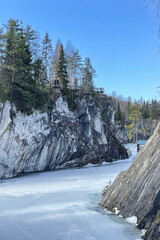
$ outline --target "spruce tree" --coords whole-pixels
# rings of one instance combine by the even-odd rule
[[[118,101],[117,107],[114,118],[116,120],[114,121],[121,122],[122,124],[123,120],[123,114],[120,107],[120,103]]]
[[[149,110],[149,105],[147,101],[147,104],[144,100],[141,110],[142,112],[142,116],[145,120],[149,118],[150,117]]]
[[[24,29],[21,28],[19,32],[19,40],[17,46],[16,64],[15,81],[13,89],[13,100],[17,106],[19,110],[27,112],[28,111],[35,107],[36,86],[36,82],[33,76],[33,75],[32,54],[30,50],[30,44],[25,33]]]
[[[73,65],[73,57],[75,49],[71,42],[69,41],[68,41],[65,48],[65,55],[67,62],[67,68],[69,83],[69,88],[72,88],[74,85],[74,80]]]
[[[11,82],[6,75],[6,70],[8,67],[6,63],[5,62],[5,44],[6,44],[4,36],[4,30],[2,29],[0,29],[0,101],[2,102],[6,102],[4,101],[8,100],[11,87]],[[9,69],[8,70],[9,72]]]
[[[160,115],[160,110],[158,105],[157,100],[152,100],[151,109],[151,117],[152,121],[153,119],[157,120],[159,115]]]
[[[54,80],[57,80],[58,79],[57,75],[58,69],[58,61],[60,53],[61,45],[62,44],[60,40],[59,38],[56,44],[56,46],[51,58],[51,81],[53,84]]]
[[[37,58],[33,64],[34,72],[34,78],[38,87],[44,87],[45,89],[46,85],[46,69],[43,63],[43,61],[40,57],[38,58]]]
[[[1,88],[2,94],[4,93],[5,97],[12,102],[13,102],[13,96],[15,80],[15,72],[17,72],[17,57],[18,49],[19,37],[20,25],[18,20],[9,19],[8,24],[4,25],[4,29],[5,29],[1,34],[1,38],[2,42],[1,47],[1,77],[2,75],[1,82]],[[5,90],[5,85],[8,86]]]
[[[59,54],[59,58],[57,63],[57,67],[56,71],[57,70],[56,74],[57,78],[60,82],[62,85],[63,95],[67,95],[69,92],[68,85],[69,83],[67,71],[67,63],[64,52],[63,44],[61,44],[61,46]]]
[[[4,45],[1,49],[3,53],[2,60],[2,68],[3,82],[8,86],[7,99],[10,99],[11,104],[14,102],[19,110],[24,111],[30,111],[33,106],[34,108],[35,98],[36,84],[33,77],[32,54],[30,50],[30,41],[27,36],[24,28],[21,23],[17,20],[10,19],[6,25],[4,25],[5,31],[2,36]]]
[[[52,47],[52,43],[50,37],[49,39],[49,35],[46,31],[46,33],[43,40],[42,41],[42,56],[46,70],[46,84],[48,84],[51,80],[50,73],[51,63],[52,49],[53,51]]]
[[[132,101],[128,100],[125,107],[125,122],[128,122],[129,120],[130,110],[131,106],[131,102]]]
[[[37,31],[33,30],[31,26],[29,25],[27,25],[24,29],[24,35],[26,36],[28,44],[30,48],[30,50],[32,54],[32,58],[33,62],[36,61],[37,57],[38,59],[40,55],[40,42],[39,44],[40,40],[39,35]]]

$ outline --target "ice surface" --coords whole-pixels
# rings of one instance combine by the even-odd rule
[[[1,181],[0,186],[0,239],[5,240],[135,240],[140,239],[141,231],[137,230],[134,224],[129,223],[123,218],[121,218],[107,211],[98,205],[101,198],[101,193],[110,180],[113,181],[119,172],[125,170],[132,163],[132,157],[128,160],[120,161],[100,166],[77,169],[32,174],[25,176],[8,180]]]

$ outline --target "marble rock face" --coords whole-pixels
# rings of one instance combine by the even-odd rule
[[[119,174],[100,202],[100,204],[111,210],[113,210],[115,207],[119,209],[119,214],[126,218],[134,216],[138,217],[137,218],[138,224],[140,228],[148,229],[148,232],[146,234],[145,239],[151,239],[158,240],[160,239],[160,235],[158,221],[157,219],[160,219],[160,122],[151,138],[147,142],[145,146],[137,155],[133,163],[129,168],[129,169]]]
[[[94,99],[90,96],[87,96],[77,102],[77,106],[74,112],[70,111],[67,104],[60,95],[55,104],[52,111],[46,112],[35,111],[30,116],[17,111],[15,107],[12,107],[12,113],[14,110],[14,115],[11,119],[11,105],[9,101],[4,104],[0,104],[0,178],[8,178],[16,176],[20,173],[37,171],[50,170],[61,168],[76,167],[80,167],[90,163],[99,163],[103,161],[111,161],[120,158],[126,158],[127,154],[124,148],[114,139],[110,137],[111,128],[113,116],[113,109],[111,103],[106,103],[105,107],[108,117],[106,123],[102,118],[103,106],[101,109],[95,105]]]

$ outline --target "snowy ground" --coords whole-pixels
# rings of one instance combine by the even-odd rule
[[[128,160],[120,161],[101,166],[93,167],[88,167],[80,169],[66,170],[62,170],[54,172],[49,172],[34,174],[14,179],[1,181],[0,186],[0,239],[3,240],[135,240],[140,239],[140,231],[136,229],[135,225],[128,222],[126,220],[108,212],[97,204],[101,198],[101,192],[111,179],[112,182],[119,172],[125,170],[132,163],[132,157]]]

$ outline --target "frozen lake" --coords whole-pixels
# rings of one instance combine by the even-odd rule
[[[140,231],[136,229],[135,225],[128,222],[124,219],[108,212],[98,205],[103,190],[110,180],[113,181],[118,173],[128,168],[132,161],[132,157],[130,159],[112,163],[107,165],[92,167],[93,166],[80,169],[62,170],[53,172],[37,173],[9,180],[3,180],[0,184],[0,239],[3,240],[140,240]]]

